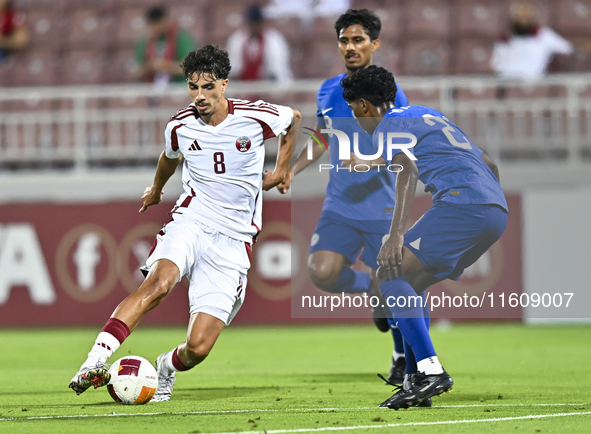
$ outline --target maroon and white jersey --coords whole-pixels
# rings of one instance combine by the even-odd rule
[[[229,113],[226,119],[217,126],[210,126],[201,119],[194,104],[172,116],[165,130],[166,147],[165,155],[172,160],[182,154],[184,158],[182,178],[185,193],[178,199],[176,211],[189,215],[201,223],[231,237],[242,241],[251,242],[261,228],[262,205],[261,194],[263,166],[265,155],[263,141],[284,134],[291,123],[293,112],[291,108],[267,103],[263,101],[250,102],[245,100],[228,99]]]

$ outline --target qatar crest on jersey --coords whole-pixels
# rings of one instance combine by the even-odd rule
[[[239,152],[247,152],[251,147],[251,140],[246,136],[240,136],[236,141],[236,147]]]

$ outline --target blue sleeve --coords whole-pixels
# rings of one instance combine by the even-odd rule
[[[395,98],[395,106],[398,107],[405,107],[409,105],[409,102],[404,92],[401,87],[398,86]]]
[[[321,128],[325,128],[325,121],[321,111],[320,107],[317,107],[316,117],[317,119],[317,125],[321,127]]]

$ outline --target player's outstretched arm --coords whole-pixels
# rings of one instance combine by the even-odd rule
[[[152,186],[146,188],[141,198],[143,205],[139,212],[142,213],[150,206],[160,203],[163,193],[162,189],[166,183],[174,173],[179,164],[182,159],[182,155],[175,159],[170,159],[166,156],[163,150],[159,158],[155,176]]]
[[[484,161],[491,170],[497,179],[500,181],[500,176],[498,167],[495,161],[487,154],[483,151],[481,155],[482,160]]]
[[[388,278],[393,278],[398,277],[398,270],[402,263],[402,251],[404,243],[404,229],[414,200],[418,176],[418,170],[415,162],[403,153],[399,153],[392,159],[392,164],[401,166],[403,170],[397,173],[395,188],[395,204],[392,222],[388,239],[384,242],[379,253],[377,261],[380,266],[387,270]]]
[[[292,154],[292,144],[297,142],[300,133],[302,116],[298,110],[293,109],[293,114],[292,121],[285,135],[281,135],[279,141],[279,151],[277,157],[275,169],[272,172],[266,171],[263,176],[263,189],[267,191],[283,182],[286,179],[288,172]]]
[[[284,181],[277,186],[278,190],[284,195],[289,189],[294,176],[303,170],[322,156],[326,149],[315,146],[312,149],[312,159],[307,159],[307,147],[305,146],[301,151],[297,158],[288,170]],[[316,124],[315,130],[320,134],[321,127]],[[328,137],[326,134],[321,135],[328,144]]]

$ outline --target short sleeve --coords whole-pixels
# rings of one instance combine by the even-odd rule
[[[174,159],[178,158],[181,153],[179,149],[178,140],[178,134],[177,130],[185,125],[177,121],[172,121],[168,123],[164,133],[165,137],[165,153],[166,157],[170,159]]]
[[[293,115],[293,111],[290,107],[272,104],[259,100],[241,108],[246,112],[244,116],[255,118],[263,127],[264,133],[264,138],[266,139],[286,134],[286,130],[291,124]]]
[[[571,54],[573,50],[573,46],[569,41],[565,39],[553,30],[549,28],[544,28],[544,40],[550,50],[554,54]]]

